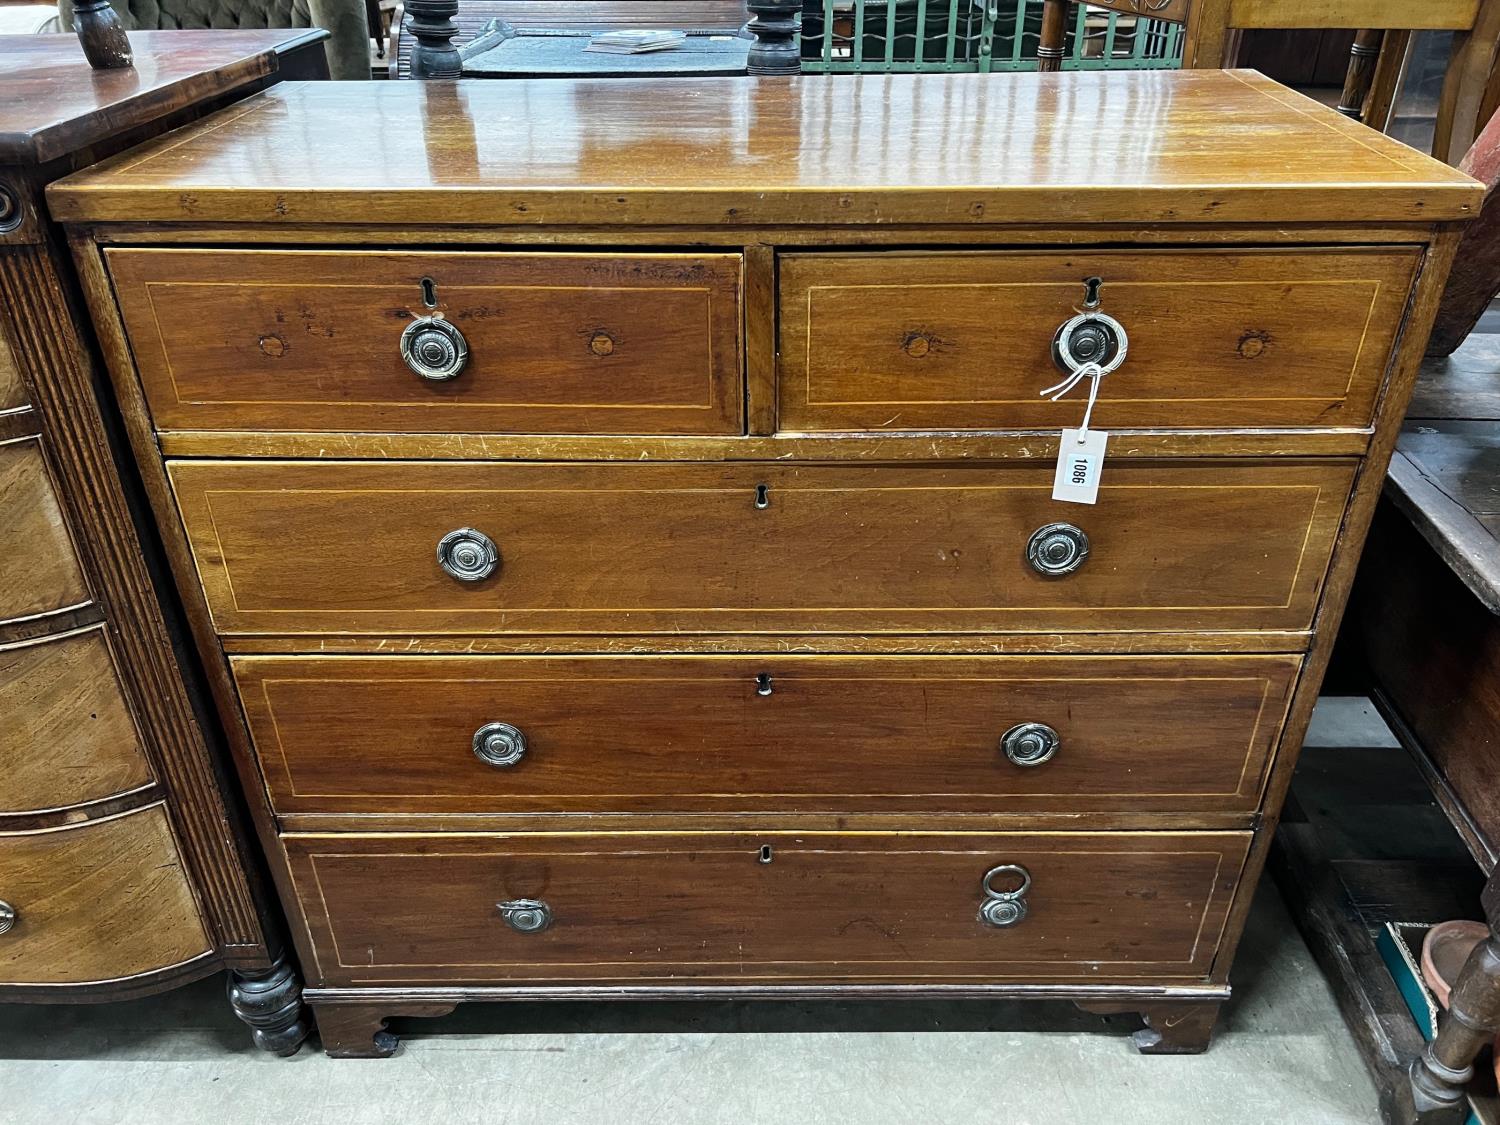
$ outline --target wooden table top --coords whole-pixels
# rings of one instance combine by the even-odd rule
[[[1470,217],[1479,207],[1481,186],[1459,173],[1252,72],[1148,71],[986,75],[807,76],[797,79],[536,80],[515,82],[284,84],[181,131],[58,182],[48,191],[53,214],[61,220],[492,224],[1007,223],[1336,222],[1423,222]]]
[[[0,163],[43,163],[129,129],[150,123],[187,106],[240,88],[277,70],[279,55],[295,47],[328,37],[321,29],[130,31],[135,66],[129,69],[101,71],[90,68],[75,34],[0,36]]]

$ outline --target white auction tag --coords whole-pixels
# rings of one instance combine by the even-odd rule
[[[1063,429],[1052,497],[1058,501],[1092,505],[1096,503],[1108,436],[1107,432],[1096,430]]]

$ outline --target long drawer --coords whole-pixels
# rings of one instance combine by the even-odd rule
[[[148,402],[158,429],[327,431],[729,434],[740,432],[743,400],[739,254],[512,253],[149,249],[115,248],[105,253]],[[460,370],[448,375],[460,347],[467,353]],[[403,359],[403,338],[415,365]]]
[[[716,980],[735,983],[860,980],[1190,980],[1208,973],[1249,844],[1250,833],[986,834],[648,834],[503,836],[283,836],[314,950],[323,984],[370,985],[445,979],[485,982]]]
[[[1037,393],[1062,378],[1051,351],[1057,329],[1085,308],[1092,278],[1100,309],[1124,327],[1128,344],[1121,366],[1104,378],[1092,422],[1098,428],[1367,427],[1421,255],[1415,247],[1299,248],[1292,250],[1171,250],[1007,252],[880,252],[784,255],[780,260],[780,428],[793,431],[1053,429],[1080,424],[1082,391],[1055,403]]]
[[[231,661],[274,805],[280,813],[499,813],[521,811],[1038,811],[1253,811],[1300,660],[1291,656],[1132,658],[1044,657],[668,657],[580,658],[392,657],[237,657]]]
[[[171,462],[169,471],[216,626],[222,633],[401,633],[1066,631],[1308,628],[1355,469],[1351,461],[1110,465],[1095,508],[1051,501],[1051,467],[842,467],[776,464],[612,464]],[[439,563],[439,546],[459,575],[454,578]]]
[[[80,983],[126,977],[172,966],[205,954],[210,947],[162,805],[153,805],[128,814],[76,826],[43,831],[0,834],[0,984],[34,985]]]

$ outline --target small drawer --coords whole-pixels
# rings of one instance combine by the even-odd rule
[[[742,431],[740,262],[737,254],[636,254],[110,249],[106,258],[156,427],[163,430],[729,434]]]
[[[0,774],[0,815],[58,809],[108,798],[146,785],[153,777],[101,626],[80,633],[0,648]]]
[[[127,977],[180,964],[208,952],[210,947],[161,804],[135,812],[74,827],[0,835],[0,984],[33,985],[87,983]]]
[[[27,438],[0,444],[0,622],[44,615],[89,604],[91,597],[39,439]]]
[[[1038,394],[1063,378],[1053,356],[1054,336],[1084,306],[1095,278],[1100,309],[1123,327],[1127,344],[1121,366],[1103,378],[1091,425],[1099,429],[1358,428],[1368,424],[1421,254],[1417,248],[1297,248],[1293,250],[1246,249],[934,253],[791,254],[780,259],[779,427],[787,432],[1057,429],[1081,424],[1087,385],[1055,403]]]
[[[653,981],[697,979],[739,983],[1030,979],[1036,982],[1202,979],[1212,963],[1250,840],[1250,833],[920,834],[651,834],[539,836],[283,836],[324,985],[368,985],[454,978],[470,982]]]
[[[829,633],[1268,629],[1308,628],[1353,477],[1352,461],[1108,465],[1096,508],[1054,502],[1052,466],[858,467],[777,464],[616,464],[169,462],[169,470],[216,627],[223,633]]]
[[[774,657],[236,657],[231,662],[272,799],[279,813],[740,812],[1240,812],[1254,811],[1301,658],[1289,656],[1091,657]]]

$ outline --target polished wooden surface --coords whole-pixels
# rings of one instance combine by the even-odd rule
[[[780,427],[791,431],[1056,429],[1080,424],[1084,390],[1054,403],[1036,392],[1063,377],[1050,358],[1053,335],[1084,301],[1084,278],[1100,278],[1100,310],[1122,322],[1130,337],[1125,364],[1105,378],[1091,422],[1097,428],[1362,427],[1368,424],[1420,254],[1412,250],[1320,250],[1300,247],[1293,251],[1064,251],[1045,253],[906,252],[783,256],[780,266]]]
[[[902,77],[673,85],[674,114],[648,112],[650,86],[516,83],[488,92],[461,85],[275,94],[57,189],[126,421],[261,829],[339,1054],[389,1054],[381,1013],[433,1014],[460,1000],[529,997],[997,994],[1058,995],[1148,1014],[1143,1051],[1200,1051],[1206,1043],[1329,651],[1420,348],[1477,185],[1250,74]],[[235,403],[204,404],[193,429],[167,429],[153,412],[154,376],[138,366],[105,258],[172,249],[439,260],[481,254],[740,256],[744,433],[495,432],[223,423]],[[1091,275],[1104,277],[1103,310],[1127,309],[1155,404],[1119,397],[1099,505],[1082,508],[1050,500],[1058,425],[1083,413],[1025,405],[1057,377],[1043,348]],[[814,326],[813,370],[849,400],[872,388],[884,412],[808,415],[790,354],[809,293],[838,269],[882,293],[845,311],[843,336]],[[1003,862],[1000,842],[1034,868],[1037,912],[1016,930],[979,934],[972,862]],[[917,296],[919,284],[990,281],[1018,262],[1053,295],[1043,317],[1026,296],[978,309]],[[1032,530],[1061,519],[1085,529],[1093,551],[1077,574],[1045,582],[1023,560]],[[1050,709],[1064,744],[1052,762],[1022,773],[996,745],[1015,712]],[[496,539],[499,573],[472,585],[441,573],[436,541],[463,526]],[[533,733],[526,758],[509,770],[478,765],[471,737],[481,722],[515,722]],[[527,944],[495,910],[508,897],[546,897],[558,922]],[[379,155],[355,168],[350,121],[379,121]],[[239,316],[209,316],[199,347],[242,329]],[[376,357],[358,351],[340,380],[375,378]],[[1176,274],[1189,278],[1197,304],[1160,295]],[[934,407],[902,433],[903,402]],[[989,398],[1016,399],[1015,415],[986,414]],[[1116,971],[1111,947],[1146,958]],[[892,379],[890,360],[922,374]]]
[[[320,28],[297,32],[281,29],[130,31],[129,38],[135,61],[131,69],[96,71],[87,64],[76,34],[0,35],[5,96],[0,99],[0,162],[50,160],[246,86],[277,71],[279,54],[328,37]]]
[[[1097,72],[1060,75],[871,75],[735,81],[677,79],[288,85],[49,188],[51,210],[61,220],[153,220],[291,223],[743,224],[815,221],[822,224],[1074,222],[1436,221],[1473,215],[1482,191],[1474,182],[1252,72]]]
[[[1061,512],[1051,498],[1053,467],[830,467],[783,465],[591,465],[175,462],[169,468],[215,623],[220,632],[779,632],[1292,629],[1309,625],[1355,466],[1345,461],[1112,467],[1097,508]],[[1062,518],[1073,519],[1090,537],[1093,553],[1077,572],[1060,579],[1040,576],[1026,562],[1027,541],[1038,528]],[[445,534],[470,526],[498,544],[500,569],[481,582],[460,582],[439,569],[434,549]]]
[[[116,249],[107,257],[156,423],[160,429],[487,431],[606,433],[739,433],[742,414],[739,255],[496,254],[154,250]],[[434,383],[412,372],[401,360],[399,338],[414,318],[438,314],[465,336],[469,360],[456,379]],[[425,305],[423,279],[432,282],[436,304]]]
[[[1237,28],[1404,28],[1413,26],[1413,0],[1229,0],[1229,26]],[[1420,0],[1419,26],[1424,28],[1462,30],[1472,26],[1480,0]]]
[[[781,657],[510,658],[235,658],[232,663],[274,803],[279,813],[468,813],[651,811],[667,806],[684,811],[1010,811],[1253,810],[1300,661],[1291,656],[1118,659],[1083,658]],[[1049,723],[1062,739],[1055,757],[1040,766],[1016,766],[1001,751],[1001,735],[1019,723]],[[522,730],[527,755],[514,767],[487,766],[471,750],[476,729],[499,720]]]
[[[89,603],[91,596],[39,440],[24,440],[0,444],[0,620],[51,613]]]
[[[0,815],[56,809],[96,801],[141,788],[153,778],[102,627],[0,649],[0,755]]]
[[[367,984],[452,979],[467,981],[696,979],[728,981],[1025,978],[1036,981],[1199,978],[1208,970],[1248,842],[1249,833],[1058,834],[731,834],[726,833],[539,836],[287,836],[287,848],[319,950],[318,970],[330,983]],[[1033,879],[1026,920],[1007,930],[979,922],[983,876],[999,864],[1023,864]],[[543,899],[553,912],[552,926],[538,933],[516,933],[501,919],[496,901]]]
[[[211,950],[162,805],[156,804],[127,814],[74,827],[16,834],[0,833],[0,896],[18,915],[14,927],[0,938],[0,984],[39,985],[109,981],[185,963]]]

